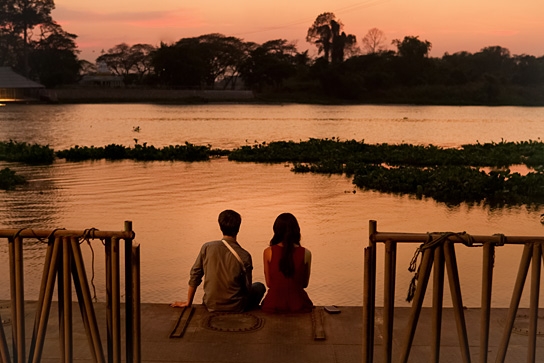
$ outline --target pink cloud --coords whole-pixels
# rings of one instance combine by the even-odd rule
[[[125,24],[133,26],[153,28],[164,27],[172,27],[183,28],[201,26],[203,21],[192,11],[185,9],[181,9],[166,11],[117,12],[108,13],[104,12],[71,10],[67,8],[60,7],[55,10],[55,18],[60,24],[69,26],[70,25],[89,23],[110,24]]]

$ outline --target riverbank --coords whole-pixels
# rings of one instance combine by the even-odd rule
[[[244,102],[253,101],[255,97],[252,91],[240,90],[183,90],[161,89],[118,88],[65,88],[65,89],[55,89],[56,96],[51,98],[51,102],[66,103],[172,103],[176,104],[185,103],[231,102]]]
[[[544,106],[544,87],[503,87],[496,97],[487,97],[481,85],[455,86],[423,85],[425,86],[399,87],[377,91],[363,91],[353,97],[343,98],[335,97],[314,87],[309,89],[267,90],[256,93],[250,90],[197,90],[175,89],[137,88],[113,88],[81,87],[61,88],[41,91],[39,99],[24,99],[8,101],[7,103],[34,103],[39,102],[69,104],[86,103],[106,104],[113,103],[191,104],[227,103],[292,104],[325,105],[420,105],[465,106]]]

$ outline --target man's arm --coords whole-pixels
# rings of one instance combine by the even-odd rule
[[[202,282],[202,278],[204,274],[204,271],[202,258],[204,247],[202,247],[200,252],[196,259],[194,264],[191,269],[190,273],[190,277],[187,296],[187,301],[176,301],[169,306],[173,307],[188,307],[192,306],[193,301],[197,288],[200,284]]]
[[[193,302],[193,301],[196,291],[197,288],[189,285],[188,288],[187,300],[185,301],[176,301],[169,306],[174,307],[191,307]]]

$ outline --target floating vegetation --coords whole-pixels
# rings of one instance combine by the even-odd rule
[[[299,142],[285,141],[256,143],[251,146],[243,146],[234,150],[212,149],[211,145],[201,146],[188,143],[160,148],[138,143],[136,138],[134,147],[112,144],[102,147],[76,147],[55,152],[47,146],[31,145],[12,141],[0,143],[0,160],[19,161],[30,163],[51,163],[55,156],[73,162],[88,160],[115,160],[130,159],[140,161],[206,161],[213,157],[226,156],[232,161],[266,163],[292,163],[294,172],[301,173],[344,174],[353,178],[353,183],[360,188],[389,193],[409,194],[419,198],[427,197],[449,204],[458,204],[463,202],[496,205],[544,204],[544,143],[535,141],[509,142],[463,145],[458,148],[443,148],[432,145],[390,144],[366,144],[362,141],[349,140],[343,141],[334,137],[330,139],[311,139]],[[524,165],[529,171],[523,175],[508,168],[514,165]]]
[[[114,160],[130,159],[141,161],[204,161],[208,160],[212,157],[227,155],[229,151],[217,149],[211,149],[211,145],[205,146],[198,146],[187,142],[183,145],[168,146],[161,148],[157,148],[153,146],[148,146],[147,143],[141,144],[137,144],[132,148],[121,145],[111,144],[104,147],[82,147],[76,146],[67,150],[59,151],[55,154],[59,158],[63,158],[68,161],[101,160],[99,159]]]
[[[29,164],[49,164],[53,163],[55,157],[54,152],[48,145],[44,146],[36,144],[29,144],[25,142],[15,142],[11,140],[8,142],[0,142],[0,161],[21,162]]]
[[[382,144],[368,145],[361,141],[341,141],[335,138],[322,140],[314,139],[298,142],[277,142],[240,147],[229,154],[229,160],[259,162],[293,162],[293,171],[299,173],[345,174],[353,177],[353,183],[360,188],[389,193],[409,194],[419,198],[426,197],[450,204],[458,204],[462,202],[477,203],[484,203],[496,206],[501,205],[540,204],[544,203],[544,143],[532,141],[515,143],[511,142],[465,145],[457,149],[445,149],[431,145],[427,146],[405,144],[395,145]],[[508,166],[523,164],[535,170],[524,175],[509,172]],[[501,168],[487,172],[481,170],[482,167]]]
[[[14,189],[18,185],[26,183],[26,179],[22,176],[16,174],[16,172],[6,167],[0,171],[0,189],[6,190],[10,190]]]

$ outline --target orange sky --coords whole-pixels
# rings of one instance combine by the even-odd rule
[[[272,1],[226,0],[196,0],[192,1],[168,0],[56,0],[53,17],[67,31],[78,35],[77,42],[83,59],[94,61],[102,49],[106,50],[122,42],[130,44],[143,43],[159,45],[161,41],[171,43],[183,38],[212,33],[219,33],[259,43],[278,38],[296,41],[299,50],[310,49],[315,55],[315,48],[304,41],[306,32],[318,15],[324,12],[332,12],[343,22],[346,33],[355,34],[359,42],[369,29],[376,27],[385,33],[389,44],[394,39],[401,39],[405,36],[417,36],[432,43],[431,56],[440,57],[446,52],[468,51],[474,53],[484,47],[498,45],[509,49],[512,54],[544,55],[544,0],[520,0],[516,1],[496,0],[338,0],[334,1],[310,0],[278,0]]]

